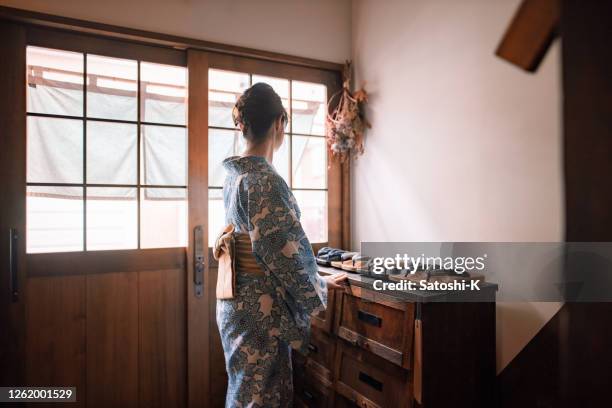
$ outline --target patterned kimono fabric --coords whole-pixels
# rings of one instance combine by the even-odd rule
[[[226,224],[233,224],[238,232],[248,232],[252,241],[254,255],[258,263],[265,272],[265,276],[255,276],[237,271],[235,297],[228,300],[217,300],[217,320],[225,356],[228,379],[226,407],[287,407],[292,405],[293,392],[291,358],[291,348],[306,354],[311,315],[325,308],[327,301],[326,283],[318,276],[316,263],[311,246],[300,224],[300,211],[293,195],[285,182],[263,156],[229,157],[222,163],[228,173],[224,186],[224,203],[226,210]]]

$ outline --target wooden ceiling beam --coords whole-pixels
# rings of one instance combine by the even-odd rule
[[[496,51],[497,56],[529,72],[535,72],[553,41],[557,36],[560,17],[560,5],[558,0],[524,0],[517,10]]]

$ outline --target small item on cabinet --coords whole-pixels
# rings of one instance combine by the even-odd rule
[[[329,247],[322,247],[317,253],[317,257],[328,254],[329,252],[333,250],[333,248]]]
[[[356,255],[357,255],[357,252],[346,252],[341,255],[341,256],[340,260],[332,261],[331,264],[334,268],[341,269],[343,269],[343,264],[347,262],[352,262],[352,258]]]
[[[332,248],[328,247],[323,247],[317,252],[316,261],[319,264],[324,266],[328,266],[328,261],[326,260],[327,256],[332,250]]]
[[[364,256],[358,253],[353,256],[350,260],[342,264],[342,269],[346,271],[355,273],[364,274],[368,274],[370,270],[372,261],[370,257]]]
[[[327,247],[323,247],[318,251],[317,255],[316,260],[319,265],[330,266],[332,261],[337,261],[341,259],[342,254],[346,253],[346,251],[339,249]]]

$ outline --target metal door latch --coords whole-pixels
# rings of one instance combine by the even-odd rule
[[[203,228],[200,224],[194,228],[194,285],[195,295],[199,298],[203,296],[203,288],[204,264],[204,253],[203,232]]]

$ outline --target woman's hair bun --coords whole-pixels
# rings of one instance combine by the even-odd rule
[[[273,123],[277,118],[282,116],[286,124],[287,118],[287,114],[280,97],[269,84],[263,83],[256,83],[248,89],[240,96],[235,105],[232,112],[233,119],[236,126],[242,123],[244,136],[251,141],[256,142],[263,140]]]

